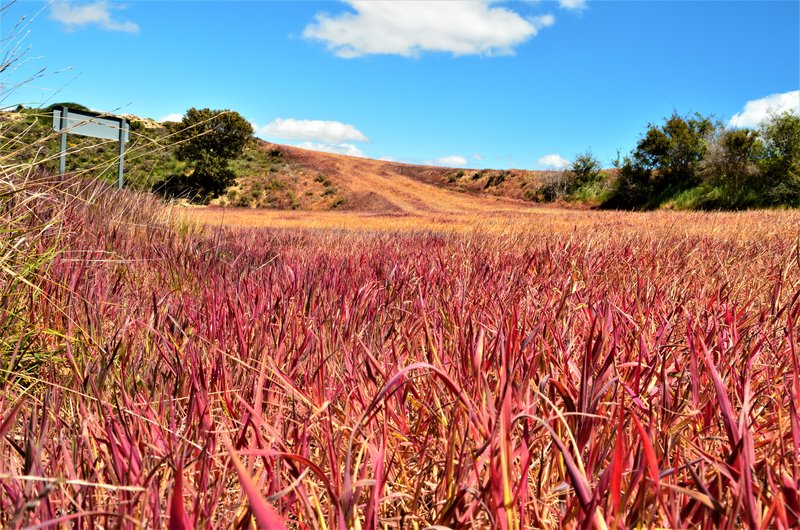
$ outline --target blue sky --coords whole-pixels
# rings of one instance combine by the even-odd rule
[[[588,149],[608,165],[618,150],[629,151],[646,125],[673,112],[700,112],[745,126],[757,122],[772,108],[800,109],[800,2],[607,1],[577,0],[501,2],[326,2],[98,1],[59,0],[49,3],[21,0],[2,13],[3,52],[15,39],[14,24],[23,16],[31,17],[21,49],[27,49],[27,61],[5,78],[6,89],[42,67],[46,74],[13,92],[3,104],[75,101],[99,110],[129,113],[158,119],[183,113],[189,107],[231,108],[256,125],[259,136],[276,142],[379,158],[457,166],[532,169],[556,165]]]

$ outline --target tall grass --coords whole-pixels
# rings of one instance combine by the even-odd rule
[[[752,242],[719,235],[649,234],[524,235],[360,234],[344,231],[198,229],[167,220],[164,208],[148,198],[77,178],[64,181],[41,175],[19,187],[27,192],[4,195],[3,362],[0,397],[0,523],[12,527],[42,527],[63,522],[83,527],[285,526],[294,528],[657,527],[790,528],[797,525],[800,433],[797,408],[800,269],[793,225],[771,226],[772,235]]]

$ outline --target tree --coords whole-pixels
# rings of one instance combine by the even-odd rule
[[[222,193],[235,180],[235,175],[228,165],[229,161],[240,155],[253,133],[252,125],[235,111],[191,108],[187,111],[180,124],[175,135],[177,144],[176,157],[180,160],[188,162],[189,170],[183,178],[175,179],[170,188],[183,194],[190,194],[196,199],[203,202]]]
[[[618,166],[610,194],[603,206],[614,208],[636,209],[656,207],[679,192],[693,187],[700,183],[700,174],[701,164],[708,152],[710,141],[719,127],[711,119],[698,114],[687,118],[675,113],[665,119],[663,125],[649,124],[630,156],[626,156]]]
[[[546,202],[551,202],[561,198],[571,199],[581,188],[590,186],[602,179],[601,164],[592,154],[591,151],[576,155],[575,159],[561,172],[548,172],[541,175],[542,185],[529,195],[532,200]]]
[[[621,162],[618,158],[615,162],[615,174],[610,191],[602,205],[604,208],[623,209],[643,209],[651,206],[653,193],[651,179],[651,170],[638,163],[634,162],[630,157],[626,156]]]
[[[653,172],[653,180],[657,188],[663,189],[672,188],[683,189],[696,185],[699,181],[698,168],[708,150],[708,141],[716,129],[714,122],[709,118],[696,114],[692,117],[683,117],[674,112],[661,126],[650,123],[646,132],[637,144],[632,157],[632,163]]]
[[[602,177],[602,166],[599,160],[589,150],[584,153],[578,154],[568,167],[568,171],[574,175],[576,187],[579,187],[594,183]]]
[[[761,136],[764,143],[764,150],[760,165],[763,178],[768,189],[767,194],[770,201],[775,204],[788,204],[797,205],[800,201],[800,116],[787,112],[773,117],[764,124],[761,129]]]
[[[725,129],[710,143],[708,152],[702,166],[702,173],[707,182],[719,192],[706,199],[705,207],[715,207],[734,208],[752,206],[760,202],[759,196],[762,184],[759,178],[758,163],[763,151],[763,145],[757,132],[751,129]]]

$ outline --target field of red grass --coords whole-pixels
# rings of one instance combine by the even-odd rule
[[[300,217],[276,212],[258,228],[227,226],[221,217],[203,226],[145,197],[79,181],[42,180],[2,184],[0,275],[0,526],[15,528],[186,528],[205,527],[334,529],[357,528],[794,528],[800,513],[800,253],[798,212],[624,214],[551,210],[497,213],[473,224],[438,211],[427,223],[391,224],[391,216],[380,217],[372,227],[358,215]]]

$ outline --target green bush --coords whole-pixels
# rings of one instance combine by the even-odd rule
[[[763,155],[759,164],[763,180],[767,188],[767,198],[771,204],[778,204],[800,206],[800,116],[787,112],[782,114],[775,116],[764,124],[761,129],[761,135],[764,145]]]
[[[175,154],[178,160],[187,162],[188,170],[184,174],[173,176],[165,183],[164,190],[167,195],[187,197],[198,202],[206,202],[222,193],[235,179],[236,175],[229,165],[229,161],[241,155],[253,133],[252,126],[238,112],[191,108],[186,113],[176,133],[177,147]]]

